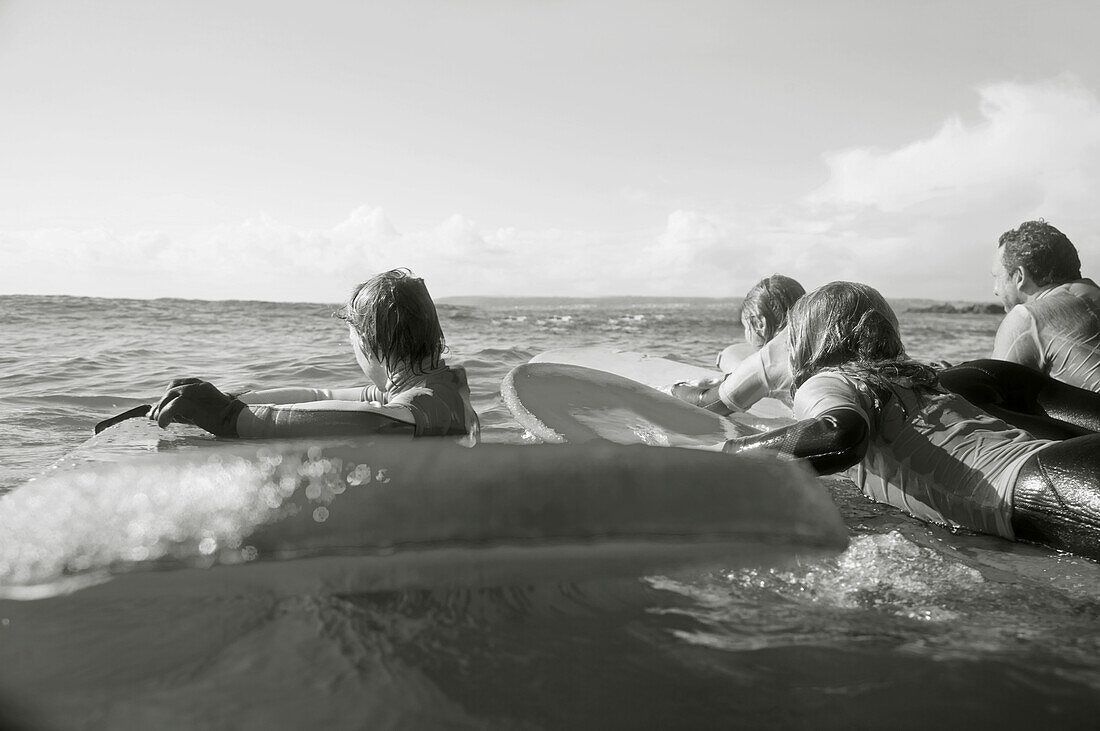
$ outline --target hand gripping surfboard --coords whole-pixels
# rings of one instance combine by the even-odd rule
[[[538,354],[531,359],[530,363],[556,363],[580,366],[612,373],[638,382],[656,389],[662,389],[677,382],[705,379],[717,380],[724,376],[723,372],[644,353],[614,350],[600,347],[578,347],[557,349]],[[750,409],[748,413],[767,419],[792,419],[792,413],[789,407],[774,398],[762,398]],[[745,349],[744,344],[739,344],[738,348]],[[741,358],[748,353],[742,351]]]
[[[718,444],[730,438],[789,423],[789,419],[768,419],[750,414],[736,414],[724,417],[689,404],[639,382],[611,373],[580,366],[545,362],[535,362],[517,366],[503,380],[501,390],[503,400],[519,423],[540,440],[551,443],[582,443],[601,439],[617,443],[700,447]]]

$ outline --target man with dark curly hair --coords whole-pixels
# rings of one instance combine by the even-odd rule
[[[1079,256],[1075,247],[1061,231],[1041,219],[1026,222],[1000,236],[992,267],[995,295],[1000,299],[1007,313],[997,333],[992,357],[1025,365],[1061,381],[1078,387],[1100,392],[1100,288],[1092,280],[1081,278]]]

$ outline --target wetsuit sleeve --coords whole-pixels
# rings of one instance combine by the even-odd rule
[[[790,403],[793,380],[790,364],[788,335],[786,328],[779,333],[761,350],[761,354],[769,397],[781,399],[786,403]]]
[[[790,397],[783,392],[789,390],[791,383],[786,329],[785,328],[762,348],[746,357],[721,383],[718,390],[718,397],[726,406],[735,411],[746,411],[763,398],[775,395],[785,398]]]
[[[729,374],[722,381],[718,389],[718,397],[726,406],[735,411],[745,411],[762,398],[768,395],[767,380],[759,350],[748,356]]]
[[[859,462],[866,452],[870,434],[869,420],[860,394],[848,381],[826,375],[813,377],[800,388],[795,400],[795,414],[801,420],[790,426],[756,435],[731,439],[723,447],[724,452],[741,452],[756,449],[767,449],[775,451],[782,457],[807,461],[818,474],[828,474],[844,470]]]
[[[414,388],[399,394],[394,398],[392,404],[405,406],[413,416],[416,425],[415,436],[442,436],[452,433],[453,410],[438,393],[441,389],[437,384],[432,388]]]
[[[336,389],[321,389],[301,387],[290,387],[249,391],[237,397],[247,404],[290,404],[332,400],[337,401],[375,401],[381,403],[386,403],[386,393],[375,386]]]
[[[1016,305],[1005,317],[997,331],[992,357],[993,359],[1014,362],[1041,371],[1044,365],[1043,350],[1039,337],[1037,325],[1030,312],[1023,305]]]
[[[245,408],[238,414],[236,425],[238,435],[242,438],[294,438],[376,433],[413,433],[415,421],[409,408],[399,405],[374,405],[368,402],[333,401],[329,400],[287,405],[252,405]]]
[[[792,403],[796,419],[813,419],[825,413],[839,409],[845,409],[857,412],[865,422],[870,423],[870,405],[867,398],[851,380],[835,373],[820,373],[808,379],[798,390]]]

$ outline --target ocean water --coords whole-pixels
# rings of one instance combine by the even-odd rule
[[[1041,724],[1063,728],[1095,728],[1100,720],[1100,566],[1090,561],[988,537],[950,533],[866,501],[845,479],[824,479],[851,532],[851,547],[839,557],[780,569],[744,569],[635,579],[475,590],[288,597],[248,596],[186,604],[154,596],[141,605],[74,612],[63,602],[7,602],[0,617],[0,723],[3,728],[562,728],[1011,728]],[[0,296],[0,495],[37,476],[87,440],[96,421],[152,399],[176,376],[200,376],[230,391],[284,385],[346,386],[363,382],[332,305]],[[525,435],[500,400],[499,383],[508,370],[547,349],[591,345],[630,349],[710,366],[721,348],[742,338],[735,303],[713,300],[454,300],[439,307],[453,363],[466,366],[485,441],[525,444]],[[984,356],[991,346],[999,316],[916,313],[897,301],[904,341],[915,358],[953,362]]]
[[[94,424],[102,419],[155,398],[173,377],[202,376],[229,391],[280,385],[361,385],[363,377],[351,356],[342,322],[330,317],[336,305],[165,300],[148,301],[66,297],[0,296],[0,411],[0,494],[32,477],[87,439]],[[743,340],[736,303],[714,300],[637,300],[624,298],[583,300],[476,300],[468,304],[440,304],[439,311],[450,351],[447,359],[467,367],[475,406],[481,418],[485,438],[495,441],[519,440],[523,432],[499,399],[499,382],[510,369],[538,353],[555,348],[594,345],[645,352],[710,367],[723,346]],[[913,357],[957,362],[987,354],[999,318],[989,316],[924,314],[907,316],[901,313],[903,335]]]

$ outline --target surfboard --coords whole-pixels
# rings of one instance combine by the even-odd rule
[[[706,379],[716,381],[725,375],[720,371],[649,354],[596,347],[580,347],[550,350],[532,357],[530,363],[555,363],[573,365],[604,371],[627,378],[655,389],[663,389],[673,383]],[[791,408],[776,399],[763,398],[748,411],[752,414],[769,419],[792,418]]]
[[[722,440],[741,427],[633,381],[601,371],[553,363],[527,363],[514,368],[502,382],[502,396],[518,422],[538,438],[549,442],[588,443],[603,440],[624,444],[643,444],[661,446],[705,446]],[[1074,588],[1096,580],[1100,567],[1090,560],[1073,557],[1052,562],[1050,549],[928,524],[887,505],[870,502],[850,479],[840,474],[817,478],[831,494],[853,533],[853,543],[847,554],[863,555],[880,549],[927,552],[925,559],[977,571],[989,581],[1035,581],[1040,585],[1060,584]]]
[[[530,359],[530,363],[557,363],[574,365],[611,372],[654,388],[661,388],[677,382],[721,377],[721,373],[714,369],[638,352],[620,351],[599,347],[577,347],[550,350],[539,354]]]
[[[501,397],[518,422],[530,433],[544,442],[578,444],[601,439],[621,444],[644,444],[655,446],[705,447],[718,444],[731,438],[790,423],[788,419],[768,419],[751,414],[735,414],[725,418],[635,381],[609,372],[579,366],[554,363],[528,363],[516,367],[502,379]]]
[[[795,467],[690,450],[649,449],[643,446],[482,444],[468,449],[443,439],[377,438],[355,441],[260,443],[96,463],[56,471],[0,497],[0,599],[34,599],[70,593],[113,599],[144,596],[273,593],[277,595],[521,584],[609,576],[633,576],[685,566],[775,565],[804,555],[834,555],[848,543],[840,516],[810,476]]]

